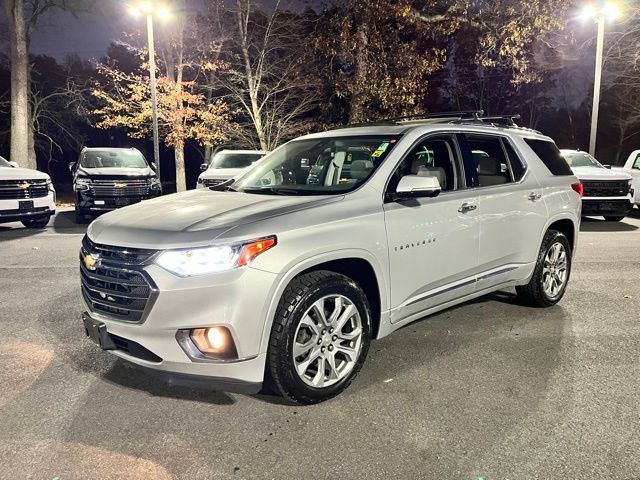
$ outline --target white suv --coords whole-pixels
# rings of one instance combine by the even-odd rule
[[[426,315],[499,289],[515,286],[522,300],[534,306],[552,306],[563,297],[569,278],[580,219],[579,184],[552,140],[532,130],[488,125],[480,119],[457,117],[341,129],[302,137],[280,147],[245,172],[229,186],[201,189],[154,199],[104,215],[90,225],[81,250],[82,294],[88,310],[83,316],[86,333],[103,348],[131,362],[172,374],[183,374],[230,390],[256,392],[267,380],[285,397],[299,403],[315,403],[336,395],[351,383],[365,360],[370,342]]]
[[[16,162],[10,162],[0,156],[0,223],[14,222],[19,221],[27,228],[44,228],[55,213],[56,194],[50,177],[45,173],[32,169],[20,168]]]

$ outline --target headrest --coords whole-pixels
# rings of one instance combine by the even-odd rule
[[[422,165],[418,168],[416,174],[419,176],[436,177],[440,185],[443,190],[447,188],[446,181],[446,177],[445,170],[440,167],[429,167]]]
[[[350,171],[351,179],[363,180],[367,178],[373,169],[374,165],[372,161],[368,160],[356,160],[351,163]]]
[[[485,156],[479,158],[478,162],[478,166],[477,170],[479,175],[501,175],[501,166],[500,162],[496,159],[492,157],[483,157]]]

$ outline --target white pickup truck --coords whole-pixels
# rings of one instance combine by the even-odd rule
[[[640,207],[640,150],[635,150],[630,154],[623,167],[612,167],[612,170],[623,171],[633,177],[634,202],[636,206]]]

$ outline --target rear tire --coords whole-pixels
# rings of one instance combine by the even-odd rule
[[[44,218],[30,219],[26,220],[22,220],[21,222],[26,228],[35,229],[41,229],[45,228],[48,223],[50,219],[50,217],[46,217]]]
[[[572,258],[571,247],[565,235],[561,232],[554,230],[548,230],[543,239],[532,278],[527,285],[515,287],[519,298],[525,304],[536,307],[547,307],[555,305],[563,297],[570,275]]]
[[[300,404],[314,404],[332,398],[346,389],[356,376],[365,360],[369,348],[371,331],[371,310],[365,293],[353,280],[343,275],[328,271],[315,271],[296,278],[287,286],[278,305],[270,337],[267,359],[268,373],[275,388],[285,398]]]
[[[617,222],[621,221],[626,217],[622,216],[604,216],[605,220],[611,222]]]

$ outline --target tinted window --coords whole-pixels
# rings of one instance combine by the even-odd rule
[[[429,137],[413,148],[394,173],[389,183],[388,191],[394,192],[401,178],[406,175],[432,176],[438,179],[442,191],[449,191],[457,189],[460,183],[460,162],[458,157],[456,145],[452,137]]]
[[[292,195],[316,195],[339,194],[353,190],[366,181],[391,152],[398,140],[399,136],[379,136],[333,137],[327,136],[313,139],[294,140],[282,146],[248,169],[230,188],[251,194]]]
[[[147,168],[146,160],[140,152],[136,150],[106,150],[104,151],[94,150],[83,152],[80,162],[80,166],[87,168]]]
[[[473,157],[477,172],[479,187],[494,186],[513,182],[514,178],[512,169],[501,139],[500,137],[485,136],[467,135],[467,141]]]
[[[555,143],[543,140],[531,139],[525,139],[525,141],[541,160],[548,169],[553,175],[573,175],[573,172],[559,150]]]
[[[6,167],[10,168],[12,167],[7,160],[2,157],[0,157],[0,167]]]

